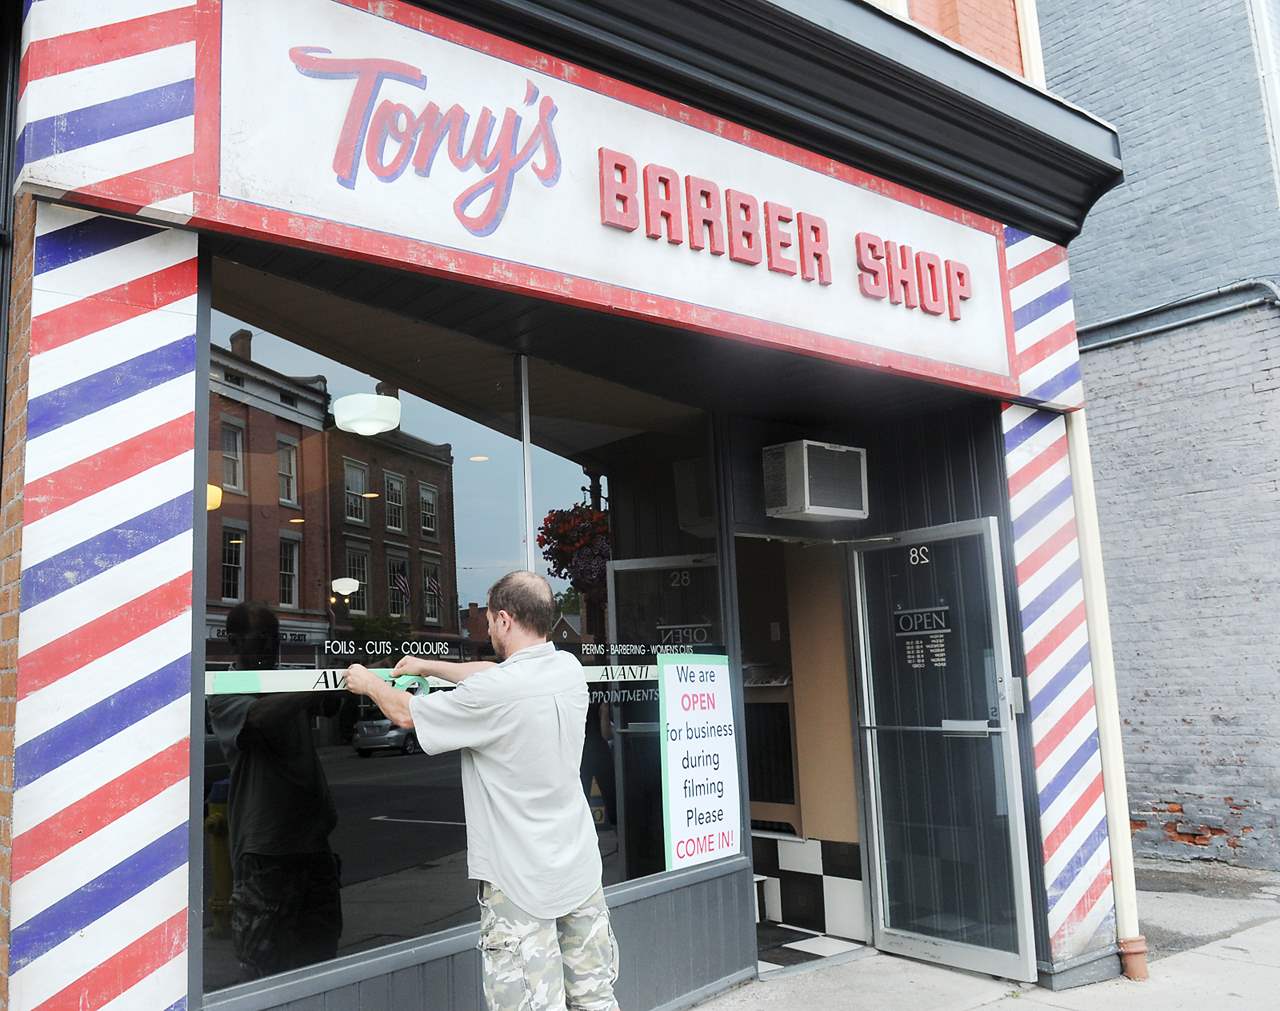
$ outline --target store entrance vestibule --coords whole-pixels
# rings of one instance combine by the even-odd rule
[[[1019,687],[1012,676],[997,521],[990,517],[857,540],[791,541],[738,537],[737,556],[753,844],[760,895],[762,962],[766,965],[780,953],[765,947],[774,931],[793,927],[874,945],[883,950],[1018,980],[1036,979],[1029,870],[1015,716]]]

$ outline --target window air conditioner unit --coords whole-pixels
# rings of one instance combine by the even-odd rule
[[[765,510],[773,518],[817,521],[865,519],[869,516],[865,449],[806,440],[800,440],[763,448]]]

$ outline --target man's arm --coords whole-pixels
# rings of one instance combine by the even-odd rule
[[[413,728],[413,721],[410,711],[410,700],[412,696],[407,692],[398,690],[362,665],[354,664],[347,669],[346,682],[348,690],[354,694],[369,697],[394,725],[403,728]]]
[[[404,656],[397,664],[393,672],[396,677],[407,675],[426,677],[433,676],[457,684],[474,674],[484,671],[497,665],[491,661],[453,662]]]
[[[289,718],[299,712],[320,712],[327,700],[317,698],[311,693],[299,693],[270,694],[256,698],[249,710],[245,722],[246,726],[256,731],[267,732],[281,721]]]

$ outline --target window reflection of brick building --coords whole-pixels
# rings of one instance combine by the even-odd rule
[[[418,639],[456,641],[460,638],[457,608],[451,446],[418,439],[397,429],[371,438],[336,430],[330,417],[326,437],[330,476],[331,568],[334,575],[358,579],[361,587],[351,596],[334,601],[334,636],[342,638],[363,627],[388,631],[394,626]],[[380,391],[392,393],[391,387],[379,386]]]
[[[290,378],[251,360],[250,332],[238,331],[232,338],[232,351],[212,347],[210,372],[206,637],[209,666],[222,666],[231,659],[225,639],[226,615],[239,601],[254,600],[270,606],[279,618],[284,661],[296,663],[312,662],[329,628],[326,549],[324,424],[327,401],[323,377]]]

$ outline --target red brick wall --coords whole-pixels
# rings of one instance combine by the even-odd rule
[[[221,508],[208,514],[209,524],[206,589],[208,602],[216,608],[221,599],[221,517],[237,519],[249,525],[249,540],[244,552],[246,563],[246,598],[276,606],[279,596],[279,541],[282,530],[302,535],[299,581],[300,611],[324,613],[327,603],[325,521],[324,433],[213,393],[210,397],[209,454],[208,483],[222,485],[221,420],[224,415],[245,423],[245,478],[248,496],[224,490]],[[300,508],[278,504],[277,435],[287,436],[299,441],[297,482]],[[305,518],[305,524],[289,524],[291,518]]]
[[[16,698],[17,634],[19,598],[19,565],[23,500],[22,488],[26,414],[35,213],[35,199],[22,195],[15,205],[9,342],[4,389],[6,398],[0,474],[0,1009],[8,1006],[8,977],[13,769],[13,733]]]
[[[456,567],[452,466],[447,463],[400,451],[397,447],[377,438],[367,439],[332,428],[326,432],[330,467],[330,487],[332,574],[346,575],[346,544],[369,546],[368,615],[378,617],[387,613],[387,543],[407,545],[414,612],[404,617],[414,634],[458,634]],[[344,457],[367,464],[370,490],[383,494],[386,470],[405,477],[405,531],[388,533],[385,524],[385,503],[381,497],[369,501],[367,526],[345,521]],[[422,552],[440,556],[440,583],[445,596],[440,605],[440,625],[425,625],[421,618]],[[433,485],[437,490],[437,537],[428,537],[419,531],[419,481]],[[343,625],[343,615],[339,612],[338,623]]]
[[[909,11],[913,21],[1004,68],[1019,74],[1024,74],[1016,10],[1014,0],[910,0]]]

